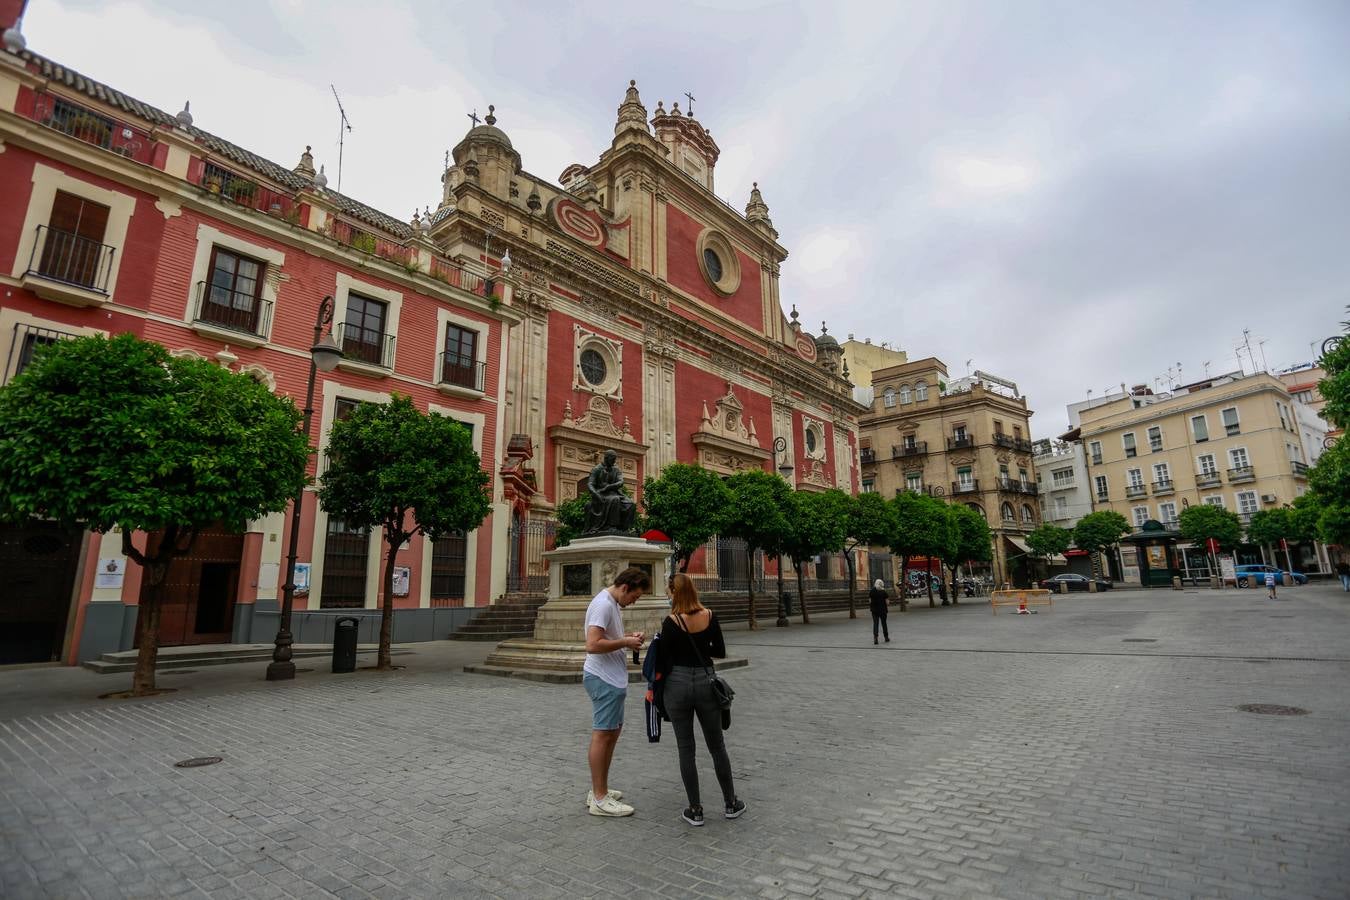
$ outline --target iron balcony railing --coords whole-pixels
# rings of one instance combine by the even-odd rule
[[[374,234],[341,220],[332,220],[332,236],[336,239],[356,250],[380,257],[402,265],[408,265],[416,261],[413,248]]]
[[[73,333],[52,329],[44,328],[26,323],[17,323],[14,328],[13,338],[6,363],[3,380],[0,384],[6,384],[14,377],[22,373],[31,362],[38,347],[48,345],[60,340],[70,339],[77,336]]]
[[[143,129],[118,120],[62,97],[39,91],[33,96],[32,119],[40,124],[81,141],[144,164],[153,164],[157,142]]]
[[[1126,485],[1125,494],[1127,498],[1135,498],[1145,496],[1147,492],[1147,487],[1142,483],[1131,483]]]
[[[974,439],[972,435],[967,435],[949,438],[947,440],[947,445],[949,450],[969,448],[974,447]]]
[[[1096,493],[1096,499],[1099,501],[1109,501],[1109,492],[1100,491]]]
[[[428,275],[434,279],[451,286],[479,296],[487,296],[489,292],[486,289],[488,283],[479,275],[469,271],[450,261],[440,257],[432,257]]]
[[[953,494],[959,494],[974,493],[979,491],[979,484],[978,479],[973,479],[969,481],[961,481],[953,482],[951,488]]]
[[[1197,473],[1195,477],[1197,486],[1214,486],[1220,484],[1222,480],[1222,475],[1218,470]]]
[[[993,437],[993,442],[995,445],[1013,449],[1025,452],[1034,452],[1034,447],[1032,442],[1023,438],[1008,435],[1001,432],[996,432]]]
[[[261,336],[269,332],[272,302],[247,293],[228,289],[202,281],[197,283],[197,297],[194,315],[194,321],[246,334]]]
[[[892,458],[901,458],[927,455],[927,442],[923,441],[916,441],[912,443],[903,443],[892,448]]]
[[[296,208],[295,199],[288,194],[265,187],[258,182],[208,161],[203,168],[199,184],[207,191],[239,206],[250,207],[263,212],[284,216],[292,215]]]
[[[105,295],[115,254],[115,248],[94,240],[44,225],[39,225],[26,274],[35,275],[46,279],[80,287]]]
[[[1243,466],[1232,467],[1228,469],[1228,482],[1235,483],[1254,480],[1255,476],[1253,467],[1249,465]]]
[[[340,343],[344,357],[352,360],[386,368],[392,368],[395,336],[352,323],[340,323],[335,330],[340,336]]]
[[[1175,489],[1171,479],[1160,479],[1152,483],[1152,491],[1155,495],[1158,494],[1172,493]]]
[[[1305,463],[1297,460],[1291,460],[1292,473],[1297,477],[1306,478],[1310,467]]]
[[[876,462],[875,451],[871,448],[860,448],[860,462],[863,464],[872,464]]]
[[[486,363],[452,352],[444,352],[442,356],[440,383],[480,391],[484,391]]]

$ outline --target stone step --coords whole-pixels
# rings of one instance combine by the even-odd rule
[[[532,633],[529,629],[521,631],[485,631],[466,633],[457,631],[449,637],[453,640],[481,642],[497,642],[514,638],[527,637]]]
[[[161,671],[250,662],[271,662],[272,651],[269,645],[265,651],[235,651],[219,653],[195,653],[166,655],[162,650],[156,661],[156,671]],[[103,658],[84,662],[82,667],[100,674],[114,674],[135,671],[137,650],[103,654]],[[292,649],[292,660],[331,657],[332,646],[297,646]],[[379,648],[375,645],[360,645],[357,650],[358,654],[375,653]],[[392,647],[391,654],[405,654],[412,651],[402,647]],[[171,650],[181,648],[165,648]]]

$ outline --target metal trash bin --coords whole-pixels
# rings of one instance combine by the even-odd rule
[[[337,619],[335,626],[332,659],[332,673],[349,673],[355,671],[358,639],[359,618],[346,616]]]

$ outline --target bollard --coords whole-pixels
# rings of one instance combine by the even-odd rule
[[[1057,586],[1058,593],[1063,594],[1067,594],[1068,590],[1068,586],[1067,582],[1060,581]]]
[[[1099,590],[1096,579],[1095,577],[1090,577],[1088,584],[1088,591],[1091,593],[1095,593]]]
[[[1183,589],[1181,576],[1173,576],[1172,581],[1172,589],[1179,591]]]
[[[342,617],[336,620],[335,626],[332,659],[332,673],[349,673],[355,671],[356,666],[357,644],[359,620],[354,617]]]

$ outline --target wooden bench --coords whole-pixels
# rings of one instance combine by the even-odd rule
[[[990,595],[991,611],[996,614],[999,606],[1009,606],[1020,607],[1024,602],[1028,607],[1034,605],[1053,606],[1053,599],[1050,591],[1043,589],[1007,589],[992,591]]]

